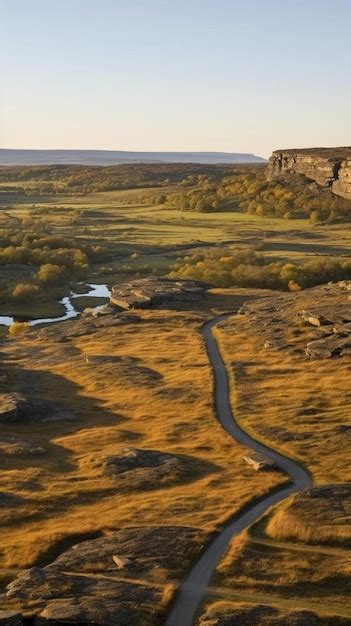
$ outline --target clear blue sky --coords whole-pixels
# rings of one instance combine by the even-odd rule
[[[324,145],[351,145],[351,0],[0,0],[0,42],[1,64],[0,97],[0,147],[35,148],[91,148],[135,150],[210,150],[250,152],[267,156],[273,148]]]

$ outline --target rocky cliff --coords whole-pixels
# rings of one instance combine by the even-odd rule
[[[351,147],[343,147],[339,148],[292,149],[274,151],[270,159],[268,167],[268,174],[269,178],[273,178],[277,176],[296,173],[301,174],[315,181],[321,186],[328,187],[336,194],[347,199],[351,199]]]

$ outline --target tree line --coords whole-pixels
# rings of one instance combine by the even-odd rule
[[[207,251],[203,254],[195,254],[179,259],[173,268],[171,276],[175,278],[201,280],[218,287],[250,287],[268,289],[297,291],[330,281],[345,280],[351,280],[351,259],[326,257],[298,262],[274,261],[262,254],[252,250],[222,250]]]

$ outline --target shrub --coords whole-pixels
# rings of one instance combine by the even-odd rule
[[[28,283],[18,283],[12,292],[12,296],[13,300],[20,302],[25,302],[33,300],[35,296],[37,296],[39,292],[39,287],[36,285]]]
[[[37,277],[39,281],[45,284],[59,284],[63,282],[65,278],[66,272],[64,267],[62,266],[48,263],[41,265],[39,270],[37,274]]]
[[[171,274],[174,278],[185,278],[203,280],[217,287],[249,287],[296,291],[305,288],[335,280],[351,279],[351,260],[342,258],[338,259],[329,257],[297,263],[287,263],[280,261],[271,262],[270,258],[251,250],[225,251],[221,249],[208,252],[204,255],[187,256],[176,263]]]
[[[30,326],[28,322],[15,322],[17,321],[13,322],[9,328],[9,333],[11,336],[15,336],[22,333],[26,332],[29,330]]]

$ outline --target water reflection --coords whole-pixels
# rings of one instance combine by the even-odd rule
[[[110,291],[106,284],[95,284],[91,283],[87,285],[91,288],[88,292],[80,293],[71,292],[69,296],[66,296],[58,302],[63,305],[65,309],[65,313],[61,316],[57,317],[41,318],[30,320],[28,322],[30,326],[35,326],[40,324],[44,324],[60,322],[69,319],[74,318],[80,315],[80,312],[76,310],[71,301],[76,298],[86,297],[109,298],[110,294]],[[10,316],[0,316],[0,325],[5,326],[10,326],[17,319]]]

